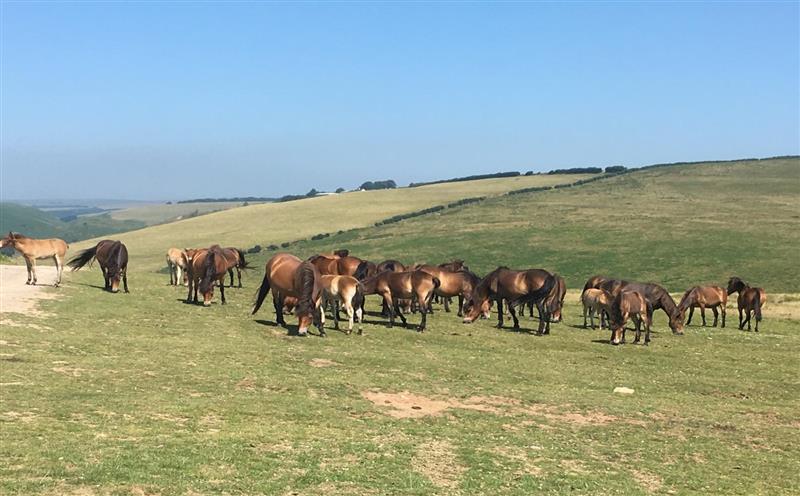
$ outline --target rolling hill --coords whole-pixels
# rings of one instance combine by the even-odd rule
[[[321,233],[331,233],[369,226],[385,218],[455,201],[470,197],[499,195],[509,191],[530,187],[549,186],[569,183],[591,176],[583,175],[538,175],[438,184],[418,187],[386,190],[349,192],[337,195],[317,197],[292,202],[259,204],[227,210],[122,234],[114,237],[126,243],[133,261],[138,265],[152,270],[162,266],[164,253],[171,246],[189,247],[206,246],[214,243],[245,248],[258,244],[265,246],[306,238]],[[89,240],[76,244],[75,248],[80,249],[91,245],[98,240]]]
[[[462,257],[475,270],[483,274],[502,264],[514,267],[544,267],[564,275],[570,288],[581,287],[588,276],[598,273],[640,280],[660,281],[674,292],[698,283],[723,283],[733,273],[775,291],[792,292],[800,290],[800,266],[796,250],[800,243],[800,158],[777,159],[669,166],[636,171],[577,187],[494,198],[475,204],[393,224],[345,233],[320,241],[300,243],[292,249],[306,255],[345,246],[363,258],[437,262]]]
[[[20,232],[31,237],[42,238],[57,237],[69,242],[106,234],[124,232],[143,227],[144,223],[132,219],[122,220],[113,219],[109,214],[82,216],[74,220],[66,222],[45,211],[32,207],[3,201],[0,205],[0,232],[5,233],[9,231]]]

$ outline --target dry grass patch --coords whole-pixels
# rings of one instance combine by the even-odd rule
[[[434,486],[445,489],[452,490],[457,487],[466,468],[457,462],[453,445],[448,440],[435,440],[423,444],[419,446],[415,455],[412,460],[412,468],[417,472],[426,477]]]

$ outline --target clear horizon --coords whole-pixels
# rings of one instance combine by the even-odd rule
[[[718,160],[800,154],[800,6],[795,2],[704,4],[590,4],[442,4],[312,3],[296,4],[134,3],[2,3],[0,150],[3,200],[89,200],[107,198],[154,201],[243,196],[279,197],[311,190],[351,189],[368,180],[394,179],[399,184],[503,171],[545,171],[556,168],[622,165],[634,167],[664,162]]]

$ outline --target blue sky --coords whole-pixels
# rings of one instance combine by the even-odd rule
[[[800,153],[800,14],[797,3],[437,3],[2,3],[2,186],[2,198],[86,198],[177,199],[205,196],[274,195],[354,187],[366,180],[393,178],[400,183],[506,170],[543,170],[571,166],[642,165],[654,162],[752,157]]]

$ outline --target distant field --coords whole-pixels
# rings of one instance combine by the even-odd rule
[[[152,270],[162,266],[164,253],[171,246],[189,247],[206,246],[215,243],[246,248],[258,244],[265,246],[308,237],[320,233],[327,233],[368,226],[381,219],[469,197],[501,194],[507,191],[529,187],[569,183],[589,176],[573,175],[541,175],[440,184],[414,188],[353,192],[283,203],[258,204],[214,213],[116,236],[127,244],[132,260],[138,265]],[[76,250],[93,244],[89,241],[74,245]]]
[[[117,210],[111,213],[111,218],[119,220],[134,220],[144,222],[147,226],[178,220],[189,217],[205,214],[211,212],[225,210],[242,206],[243,202],[210,202],[206,203],[200,202],[198,203],[192,203],[154,204]]]

